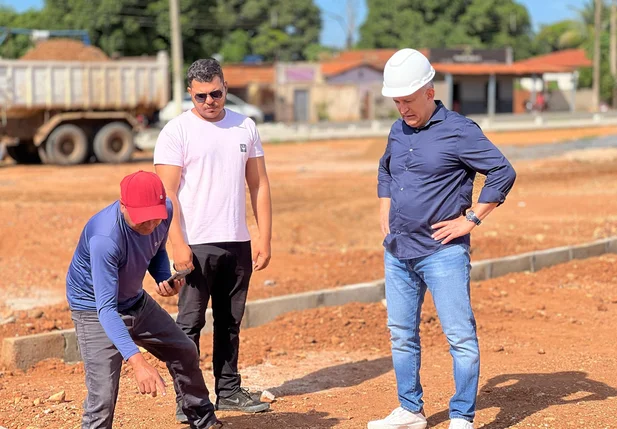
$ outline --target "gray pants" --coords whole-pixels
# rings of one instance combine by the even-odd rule
[[[193,429],[208,428],[215,421],[213,404],[209,401],[209,393],[199,366],[199,358],[196,346],[176,324],[169,314],[158,305],[145,291],[143,298],[121,315],[135,343],[147,350],[160,360],[165,362],[174,382],[175,389],[182,396],[183,410]],[[72,311],[72,318],[75,325],[79,347],[85,367],[86,383],[88,393],[84,405],[84,412],[82,420],[82,429],[111,429],[118,392],[121,367],[123,360],[121,355],[106,334],[95,311]]]

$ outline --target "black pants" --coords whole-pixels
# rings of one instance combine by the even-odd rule
[[[251,242],[239,242],[217,243],[192,245],[194,270],[187,278],[187,283],[179,294],[177,323],[192,341],[196,343],[199,352],[200,333],[205,324],[205,314],[210,296],[212,299],[213,325],[213,369],[215,380],[215,394],[220,397],[227,397],[238,391],[241,383],[238,371],[239,337],[240,327],[244,313],[252,267]]]

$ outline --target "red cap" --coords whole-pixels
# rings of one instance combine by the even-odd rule
[[[121,181],[121,201],[126,207],[129,215],[132,221],[137,224],[152,220],[167,219],[166,195],[163,183],[155,173],[140,171],[127,176]]]

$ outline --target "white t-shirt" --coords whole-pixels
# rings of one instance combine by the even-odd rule
[[[190,110],[183,113],[166,124],[158,137],[154,152],[154,164],[164,164],[182,167],[181,179],[178,192],[178,197],[181,210],[181,225],[187,244],[193,245],[209,243],[246,241],[250,240],[246,219],[246,164],[249,158],[262,157],[264,154],[260,137],[253,120],[245,116],[226,109],[225,117],[220,122],[209,122],[200,118]]]

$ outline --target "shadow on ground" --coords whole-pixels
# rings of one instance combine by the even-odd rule
[[[277,429],[323,429],[332,428],[340,422],[340,419],[328,417],[329,413],[319,412],[313,410],[305,413],[277,412],[270,412],[248,415],[233,415],[227,416],[223,413],[219,413],[217,416],[224,424],[223,428],[238,429],[254,429],[258,428]],[[179,426],[178,429],[190,429],[190,426]]]
[[[335,388],[343,388],[356,386],[386,373],[392,369],[392,362],[391,357],[385,357],[372,360],[366,360],[339,365],[322,369],[309,374],[301,378],[285,382],[280,386],[269,389],[274,395],[278,397],[290,395],[297,395],[313,393],[327,390]]]
[[[477,412],[491,408],[501,409],[493,421],[484,425],[482,429],[505,429],[520,423],[528,417],[550,407],[575,403],[606,400],[607,398],[617,396],[617,389],[603,383],[588,378],[586,372],[570,371],[570,372],[523,374],[510,374],[497,376],[488,381],[480,390],[478,398]],[[448,410],[444,410],[428,418],[430,428],[450,419]]]

